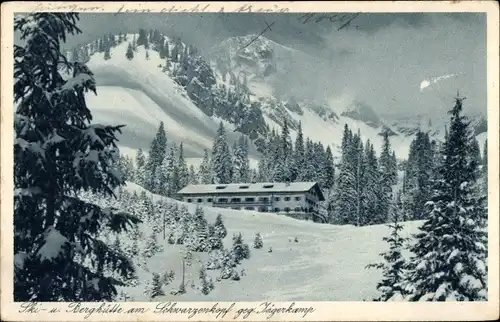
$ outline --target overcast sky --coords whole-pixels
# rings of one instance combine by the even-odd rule
[[[326,19],[318,23],[303,23],[302,14],[220,14],[216,13],[198,14],[173,14],[81,14],[80,26],[84,34],[69,39],[70,46],[100,37],[103,33],[135,31],[139,28],[156,28],[170,35],[180,36],[184,42],[194,44],[203,51],[227,37],[261,32],[267,24],[273,22],[272,31],[267,31],[264,36],[286,46],[301,50],[317,58],[322,63],[310,62],[296,69],[301,73],[301,84],[293,84],[293,76],[286,81],[292,81],[291,88],[305,88],[315,94],[320,93],[329,97],[334,105],[344,105],[355,99],[367,102],[380,113],[410,114],[415,113],[433,113],[450,109],[458,88],[462,96],[467,96],[465,110],[486,112],[486,15],[473,13],[433,14],[420,13],[416,14],[361,14],[352,22],[350,27],[338,31],[339,23],[332,23]],[[449,74],[459,75],[432,85],[421,93],[420,86],[422,80]],[[304,75],[310,76],[307,84],[303,83]]]

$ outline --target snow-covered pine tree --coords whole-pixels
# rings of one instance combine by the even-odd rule
[[[410,152],[405,172],[405,207],[407,213],[413,214],[413,219],[418,220],[423,218],[425,203],[429,200],[431,192],[431,187],[430,180],[432,176],[433,166],[433,153],[431,143],[429,139],[428,133],[418,131],[415,138],[410,147]]]
[[[226,139],[225,130],[222,122],[221,122],[217,131],[216,136],[214,140],[212,152],[212,163],[215,183],[219,184],[230,183],[232,176],[232,163],[230,150]]]
[[[361,224],[366,221],[365,219],[363,203],[364,191],[365,188],[363,180],[364,174],[364,166],[363,145],[360,134],[359,129],[358,132],[353,138],[352,145],[352,149],[351,153],[353,154],[352,160],[354,164],[355,182],[355,190],[356,194],[354,195],[356,207],[354,223],[357,226],[363,225]]]
[[[400,221],[403,209],[397,204],[393,204],[391,207],[391,216],[392,222],[388,226],[390,230],[390,235],[382,239],[389,244],[389,250],[380,254],[384,261],[376,264],[370,264],[365,268],[375,268],[383,270],[383,278],[377,285],[377,290],[381,292],[381,295],[374,301],[382,301],[399,300],[403,299],[407,294],[404,288],[405,268],[405,261],[402,252],[408,239],[401,236],[401,231],[405,228],[401,225]]]
[[[356,217],[356,200],[355,196],[357,195],[356,188],[356,170],[352,155],[353,138],[352,133],[345,124],[342,142],[342,156],[340,164],[340,172],[337,181],[335,199],[334,214],[330,215],[330,216],[335,224],[354,224],[354,220]]]
[[[263,242],[262,237],[258,231],[255,236],[254,241],[253,247],[256,249],[261,249],[263,246]]]
[[[101,207],[78,198],[80,190],[99,192],[113,197],[113,189],[125,183],[109,165],[114,162],[111,150],[116,147],[116,134],[122,126],[91,125],[92,115],[85,102],[85,93],[89,91],[95,92],[95,83],[92,72],[84,65],[68,62],[60,51],[61,42],[65,41],[67,35],[81,32],[76,25],[79,17],[77,13],[33,13],[15,16],[14,29],[25,42],[22,46],[14,45],[14,101],[16,108],[14,119],[15,138],[14,149],[14,301],[110,301],[117,295],[116,285],[120,283],[102,268],[110,263],[113,268],[111,273],[123,276],[131,275],[134,269],[128,259],[100,240],[98,236],[105,226],[116,234],[140,222],[136,217]],[[66,71],[70,73],[68,80],[60,73]],[[91,257],[94,264],[86,264]]]
[[[134,57],[134,52],[132,44],[129,43],[127,49],[126,53],[126,57],[128,60],[132,60]]]
[[[137,151],[135,161],[136,169],[135,174],[136,172],[135,178],[135,182],[139,185],[143,186],[146,178],[145,177],[146,173],[145,172],[145,167],[146,161],[145,157],[141,148],[140,147]]]
[[[292,181],[296,181],[302,177],[301,173],[304,165],[305,157],[305,152],[304,141],[301,122],[299,122],[295,144],[293,159],[294,164],[292,168]]]
[[[386,173],[387,179],[391,185],[395,185],[397,182],[397,168],[395,154],[393,158],[393,152],[391,149],[388,132],[387,130],[383,132],[383,142],[382,149],[379,161],[380,166],[382,173]]]
[[[227,230],[223,223],[222,216],[221,214],[218,214],[216,218],[216,220],[214,224],[216,233],[219,237],[221,239],[225,238],[227,235]]]
[[[194,185],[199,184],[198,177],[194,167],[194,165],[190,165],[189,170],[189,177],[188,184],[192,184]]]
[[[177,149],[175,144],[173,144],[170,149],[170,151],[166,154],[164,159],[162,163],[158,174],[160,186],[160,193],[165,196],[170,197],[174,196],[178,190],[179,184],[179,178],[176,158],[175,156]]]
[[[380,170],[377,208],[377,212],[376,212],[379,223],[387,222],[389,217],[390,207],[392,200],[392,186],[397,181],[397,177],[394,176],[395,172],[394,171],[393,164],[391,160],[391,149],[389,140],[388,135],[388,131],[384,131],[383,136],[383,142],[381,155],[379,161],[379,172]]]
[[[178,185],[176,189],[175,193],[189,184],[189,170],[186,162],[184,158],[184,153],[183,144],[181,141],[179,148],[179,153],[177,161],[178,181]]]
[[[316,174],[317,169],[315,166],[315,160],[314,145],[312,141],[308,138],[306,140],[306,147],[304,164],[300,175],[300,180],[298,181],[314,181]]]
[[[111,47],[107,46],[104,52],[104,60],[109,60],[111,58],[110,53],[110,48]]]
[[[161,165],[165,156],[167,147],[167,140],[164,128],[164,123],[161,121],[157,132],[150,146],[149,155],[146,166],[146,174],[148,179],[145,183],[145,188],[154,193],[159,193],[158,188],[160,187],[155,187],[155,182],[157,170]]]
[[[138,36],[136,45],[139,46],[144,45],[145,49],[147,49],[149,48],[149,44],[147,35],[145,30],[141,28],[140,30],[139,28],[139,36]]]
[[[158,296],[162,296],[166,294],[164,292],[162,289],[162,284],[160,279],[160,275],[157,273],[153,273],[152,283],[151,290],[149,295],[151,299],[153,299]]]
[[[410,300],[444,301],[449,300],[468,301],[487,300],[487,209],[484,203],[485,197],[478,188],[475,163],[471,157],[473,132],[466,117],[462,116],[462,98],[456,97],[454,107],[451,111],[451,125],[441,155],[442,160],[438,169],[439,173],[433,181],[433,193],[427,205],[426,220],[420,228],[420,233],[415,235],[416,242],[410,249],[413,254],[409,267],[408,290],[411,291]]]
[[[204,156],[199,168],[198,176],[200,184],[212,184],[213,182],[212,166],[210,160],[208,153],[208,152],[205,148],[204,152]]]
[[[333,189],[335,176],[335,167],[332,152],[330,148],[330,146],[328,146],[326,150],[326,154],[325,167],[324,172],[325,170],[325,183],[324,188],[331,190]]]
[[[238,233],[238,235],[233,235],[233,245],[231,251],[234,255],[235,257],[236,263],[239,263],[241,260],[250,258],[250,249],[248,245],[243,243],[243,238],[241,233]]]
[[[222,249],[223,247],[222,239],[221,238],[217,233],[214,225],[210,224],[208,226],[208,245],[210,250],[218,249]]]
[[[362,193],[363,195],[362,199],[363,215],[361,225],[378,224],[382,223],[383,221],[379,219],[376,212],[378,208],[377,204],[378,202],[379,178],[378,163],[374,148],[369,139],[366,141],[363,162],[364,162],[363,167],[364,168],[362,181],[363,189]]]
[[[242,135],[237,142],[234,143],[233,150],[233,178],[232,183],[244,183],[249,182],[249,176],[250,169],[248,155],[248,142],[246,138]]]
[[[131,45],[133,52],[137,52],[136,34],[133,34],[132,43]]]
[[[213,283],[211,279],[207,274],[205,266],[202,266],[200,270],[199,279],[200,277],[201,285],[201,290],[202,294],[207,295],[208,295],[213,288],[214,287]]]
[[[290,132],[287,120],[285,119],[284,121],[280,138],[280,147],[279,154],[281,161],[282,159],[283,166],[277,169],[279,175],[277,176],[278,182],[291,182],[292,176],[291,170],[292,166],[293,158],[292,160],[293,152],[293,148],[290,136]]]
[[[195,211],[194,220],[194,242],[192,246],[192,250],[197,251],[203,252],[208,250],[208,223],[205,218],[203,208],[197,207]]]
[[[166,59],[167,57],[167,61],[168,60],[170,52],[169,54],[169,44],[167,40],[165,40],[164,45],[164,54]]]

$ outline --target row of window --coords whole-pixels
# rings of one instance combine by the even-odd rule
[[[242,201],[241,198],[231,198],[230,202],[233,203],[238,203]],[[258,200],[263,203],[267,203],[269,202],[269,198],[260,197]],[[229,199],[225,198],[219,198],[216,202],[223,203],[227,203]],[[248,197],[243,200],[246,202],[255,202],[255,198],[251,197]],[[198,198],[197,197],[196,202],[201,203],[203,202],[203,198]],[[283,197],[284,201],[290,201],[292,197]],[[299,196],[295,197],[294,196],[295,201],[300,201],[302,198]],[[280,197],[274,197],[274,201],[281,201]],[[191,203],[194,200],[191,198],[187,198],[187,202]],[[211,202],[214,200],[211,198],[207,198],[206,202]],[[308,204],[309,203],[313,203],[312,202],[307,199]]]
[[[257,207],[243,207],[245,208],[239,207],[231,207],[231,209],[237,210],[241,210],[241,209],[254,211],[256,210],[260,212],[268,212],[268,208],[264,207],[261,208]],[[297,212],[313,212],[313,208],[306,209],[308,208],[295,207],[292,211]],[[292,209],[288,207],[283,208],[285,209],[277,208],[277,207],[273,209],[276,213],[284,211],[285,212],[289,213]]]

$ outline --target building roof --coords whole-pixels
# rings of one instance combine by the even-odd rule
[[[316,189],[320,200],[324,200],[323,194],[317,182],[293,182],[289,183],[279,182],[263,182],[258,183],[250,183],[228,184],[218,184],[196,185],[188,185],[178,192],[178,194],[207,194],[246,193],[250,193],[275,192],[273,193],[286,192],[290,193],[297,192],[306,192],[312,189]]]

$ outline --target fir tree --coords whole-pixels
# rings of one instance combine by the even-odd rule
[[[406,165],[404,182],[405,188],[406,212],[413,214],[411,218],[419,220],[423,218],[424,212],[424,204],[429,200],[431,192],[431,186],[430,181],[433,174],[433,153],[431,143],[428,134],[419,131],[410,146],[410,152],[408,157],[408,161]]]
[[[166,294],[164,292],[162,289],[162,284],[160,280],[160,275],[157,273],[153,273],[152,287],[150,295],[150,298],[153,299],[158,296],[162,296]]]
[[[179,147],[179,154],[177,162],[178,175],[179,181],[179,186],[175,189],[177,189],[176,192],[181,189],[188,185],[189,181],[189,170],[187,166],[187,164],[184,158],[183,142],[182,144],[182,141]]]
[[[170,150],[168,154],[166,154],[164,159],[161,165],[157,176],[158,180],[157,186],[158,184],[160,191],[160,193],[168,197],[172,197],[178,190],[178,185],[179,179],[176,159],[175,158],[176,150],[176,146],[172,145]]]
[[[145,157],[141,148],[137,150],[135,163],[136,165],[136,183],[143,186],[146,178],[145,175],[145,166],[146,162]]]
[[[159,191],[159,187],[155,187],[155,181],[157,174],[157,170],[161,165],[165,156],[167,147],[167,140],[164,128],[164,123],[161,121],[158,130],[155,137],[152,142],[150,148],[148,161],[146,165],[146,172],[148,176],[149,180],[145,184],[145,188],[155,193]]]
[[[218,214],[216,218],[215,225],[214,223],[216,233],[219,237],[221,239],[225,238],[227,235],[227,230],[223,223],[222,216],[221,214]]]
[[[138,36],[136,45],[139,46],[144,45],[145,49],[149,49],[149,44],[147,35],[145,30],[143,29],[139,29],[139,36]],[[135,38],[135,35],[134,36]]]
[[[360,225],[377,224],[384,223],[384,218],[381,218],[377,212],[378,208],[379,175],[377,158],[373,146],[369,140],[366,141],[363,163],[364,168],[362,182],[363,188],[362,195],[363,218]]]
[[[202,294],[207,295],[209,294],[213,287],[213,283],[211,283],[208,276],[207,277],[206,269],[203,265],[200,270],[199,279],[200,277],[201,285],[201,290]]]
[[[212,166],[208,155],[208,152],[205,148],[204,152],[204,156],[199,169],[199,180],[201,184],[212,184],[213,182]]]
[[[335,224],[354,224],[356,216],[357,205],[356,198],[357,194],[356,187],[356,169],[354,161],[355,159],[353,153],[353,138],[352,134],[346,125],[344,128],[344,132],[342,140],[342,156],[340,164],[340,171],[337,182],[333,219]]]
[[[383,270],[383,279],[377,284],[377,288],[382,294],[374,301],[388,301],[392,299],[404,298],[407,294],[404,288],[405,261],[402,255],[402,251],[408,239],[401,237],[401,232],[403,229],[400,220],[402,213],[402,209],[396,204],[392,206],[392,223],[388,225],[391,232],[389,236],[382,239],[389,244],[389,250],[380,254],[380,255],[384,260],[384,262],[375,264],[369,264],[366,268],[375,268]]]
[[[201,207],[197,207],[195,212],[194,219],[194,227],[195,241],[193,249],[195,251],[203,251],[208,250],[208,224],[204,216],[204,212]]]
[[[221,184],[230,183],[232,176],[232,165],[231,156],[228,143],[227,142],[225,134],[225,130],[222,121],[219,127],[213,144],[212,155],[212,163],[214,175],[214,179],[215,183]]]
[[[128,60],[132,60],[134,57],[134,51],[132,46],[129,42],[126,53],[126,57]]]
[[[238,141],[234,146],[233,151],[233,178],[232,182],[237,183],[244,183],[249,182],[250,173],[250,169],[248,155],[248,142],[245,137],[241,136]]]
[[[198,179],[198,177],[196,173],[195,169],[193,165],[190,165],[189,170],[189,178],[188,183],[194,185],[199,184]]]
[[[484,202],[486,197],[479,192],[475,171],[476,163],[471,159],[472,147],[472,131],[468,120],[461,115],[463,98],[457,97],[455,105],[451,112],[451,120],[450,129],[442,151],[438,175],[433,180],[433,194],[427,204],[426,220],[420,228],[420,233],[415,235],[416,242],[410,250],[414,255],[409,266],[408,289],[412,293],[409,300],[416,301],[421,300],[436,301],[455,300],[464,301],[487,300],[487,234],[486,230],[487,212]]]
[[[330,190],[332,189],[334,184],[335,174],[334,162],[332,152],[329,146],[328,146],[326,150],[326,155],[325,170],[324,168],[325,174],[325,182],[324,186],[325,188]]]
[[[380,219],[380,222],[386,222],[389,217],[390,205],[392,201],[392,186],[397,182],[397,178],[395,174],[393,162],[391,160],[391,152],[390,143],[388,137],[388,133],[386,130],[383,135],[383,143],[381,155],[379,161],[379,167],[380,175],[379,179],[378,202],[377,215]]]
[[[278,162],[276,165],[275,176],[275,181],[280,182],[290,182],[292,178],[291,168],[292,162],[292,155],[293,151],[288,124],[287,120],[285,119],[282,129],[280,140],[279,149],[277,153],[279,156],[280,163],[283,164],[281,166]]]
[[[169,54],[169,45],[168,41],[165,40],[164,47],[163,46],[164,50],[164,55],[168,60]]]
[[[253,247],[256,249],[261,249],[263,246],[263,241],[261,236],[260,233],[257,232],[255,236]]]
[[[84,65],[68,62],[60,51],[61,42],[69,35],[81,32],[76,25],[79,16],[75,13],[34,13],[14,17],[14,30],[20,34],[21,40],[28,40],[22,46],[14,45],[14,103],[16,107],[14,127],[15,131],[14,150],[14,301],[111,301],[117,295],[116,284],[122,284],[109,274],[114,273],[124,278],[130,276],[134,270],[128,259],[100,240],[99,235],[105,227],[118,235],[127,226],[138,224],[139,220],[127,214],[103,209],[78,197],[80,191],[94,191],[112,197],[114,188],[125,183],[110,166],[115,161],[116,136],[122,126],[91,125],[92,115],[85,102],[85,93],[89,91],[96,92],[93,73]],[[60,73],[62,67],[72,73],[68,81]]]
[[[239,263],[241,260],[250,258],[250,250],[248,246],[248,245],[243,243],[243,239],[241,233],[238,233],[238,235],[234,235],[233,238],[233,244],[231,252],[234,254],[236,263]]]
[[[133,52],[137,52],[136,36],[137,35],[133,34],[132,44],[131,45]]]
[[[293,167],[292,180],[296,180],[302,177],[301,173],[301,169],[303,169],[305,158],[305,153],[304,140],[302,130],[302,126],[300,122],[299,122],[295,144],[294,159],[294,163],[295,163]]]

